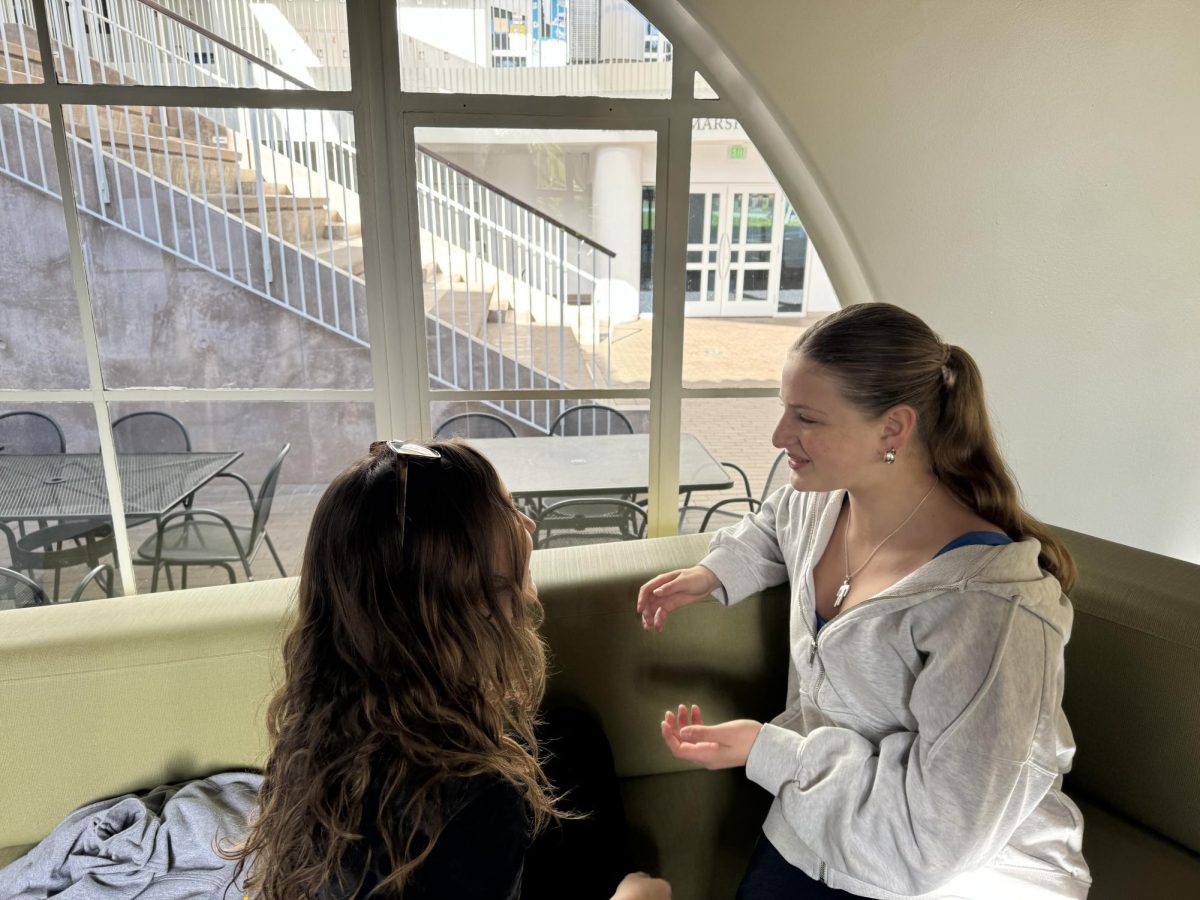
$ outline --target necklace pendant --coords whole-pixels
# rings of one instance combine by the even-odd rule
[[[838,589],[835,598],[834,607],[838,608],[850,592],[850,580],[847,578]]]

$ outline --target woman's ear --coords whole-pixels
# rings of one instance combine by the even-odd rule
[[[917,420],[917,412],[913,406],[906,404],[899,404],[885,411],[883,418],[883,429],[882,436],[889,448],[902,449],[912,436],[916,428]]]

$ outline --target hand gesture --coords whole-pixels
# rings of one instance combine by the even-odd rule
[[[660,575],[641,586],[638,593],[637,610],[641,616],[644,629],[662,632],[668,615],[676,609],[705,598],[720,586],[720,581],[711,570],[699,565],[683,570],[677,570]]]
[[[763,723],[751,720],[734,720],[713,726],[704,726],[699,705],[694,705],[690,708],[680,704],[677,713],[668,710],[661,725],[663,738],[673,756],[709,769],[717,769],[744,766]]]
[[[665,880],[654,878],[642,872],[636,872],[628,875],[622,880],[611,900],[671,900],[671,887]]]

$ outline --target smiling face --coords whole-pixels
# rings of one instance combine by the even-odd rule
[[[786,451],[792,488],[804,491],[826,491],[859,487],[867,479],[879,477],[884,452],[895,443],[895,433],[887,415],[874,419],[867,418],[844,398],[838,382],[828,370],[806,359],[802,354],[794,353],[788,355],[783,372],[780,396],[784,410],[772,436],[772,445]]]

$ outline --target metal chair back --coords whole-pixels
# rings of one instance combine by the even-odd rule
[[[788,480],[787,469],[782,465],[787,452],[781,450],[775,459],[769,471],[759,501],[763,501]]]
[[[66,453],[66,445],[64,433],[56,421],[49,416],[39,412],[29,411],[16,411],[0,414],[0,453],[25,454]]]
[[[49,598],[38,584],[23,574],[7,568],[0,567],[0,609],[14,609],[45,605],[49,604]]]
[[[571,545],[640,539],[645,536],[648,518],[645,509],[634,502],[613,497],[585,497],[565,500],[547,505],[541,512],[537,520],[538,529],[535,535],[535,543],[540,549],[565,544]]]
[[[613,408],[597,404],[587,404],[569,408],[561,413],[551,425],[549,431],[550,435],[569,436],[584,436],[618,434],[634,434],[634,429],[629,419],[621,412]]]
[[[516,437],[515,431],[507,421],[493,414],[481,412],[472,412],[453,416],[445,420],[435,431],[434,438],[438,440],[455,437],[468,439],[473,438],[493,438]]]
[[[171,414],[157,411],[139,411],[122,416],[112,422],[113,437],[118,453],[190,452],[192,448],[191,440],[186,428],[180,420]]]
[[[285,443],[277,457],[270,467],[259,488],[254,505],[254,513],[251,527],[250,542],[249,547],[256,547],[266,528],[273,502],[284,459],[290,451],[291,443]]]

